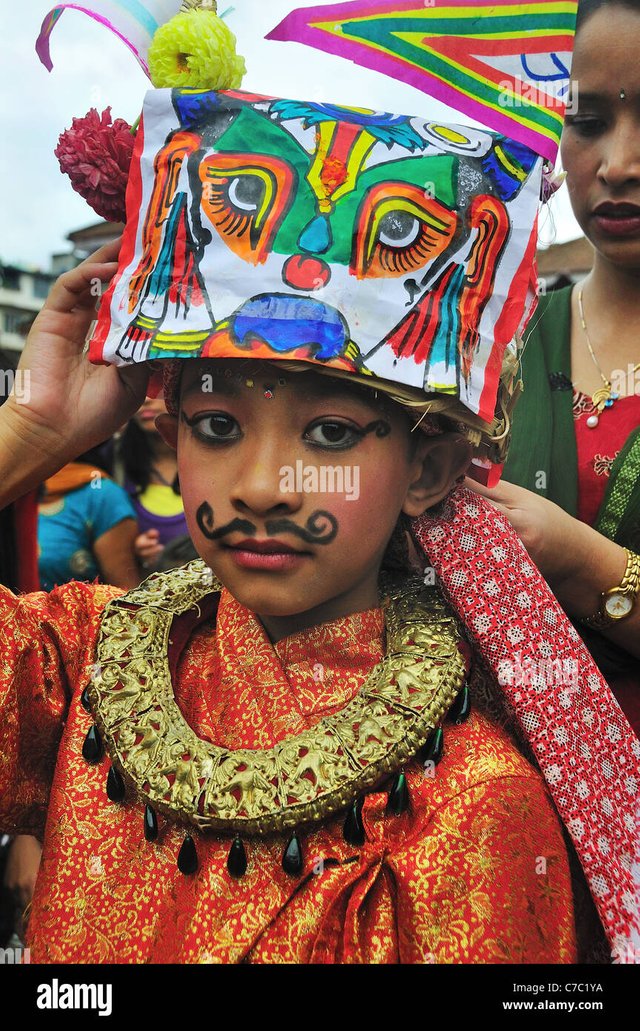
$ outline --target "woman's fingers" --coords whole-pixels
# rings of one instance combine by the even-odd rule
[[[50,310],[65,313],[73,311],[79,303],[87,300],[95,302],[99,299],[101,292],[99,285],[112,278],[117,268],[117,260],[121,243],[121,236],[119,238],[103,246],[77,266],[60,276],[53,285],[45,304]]]
[[[139,407],[143,402],[147,394],[147,389],[151,372],[146,363],[137,363],[126,367],[121,367],[117,369],[118,376],[129,393],[136,402],[136,407]]]
[[[85,307],[95,306],[99,300],[102,292],[102,284],[112,278],[117,269],[117,261],[107,263],[95,263],[79,266],[60,277],[54,284],[50,292],[46,305],[49,310],[62,314],[67,314],[72,312],[80,306]]]

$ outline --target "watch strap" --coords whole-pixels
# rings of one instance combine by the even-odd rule
[[[640,555],[625,549],[627,560],[626,569],[620,584],[601,594],[600,606],[598,612],[591,616],[580,619],[581,623],[591,629],[601,630],[614,625],[629,616],[633,610],[637,597],[640,592]],[[606,606],[607,599],[615,594],[630,596],[633,602],[629,611],[619,616],[613,616],[607,611]]]

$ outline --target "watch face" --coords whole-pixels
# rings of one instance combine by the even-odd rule
[[[613,619],[620,619],[627,616],[631,611],[633,607],[633,598],[628,595],[618,593],[610,595],[605,602],[605,610],[608,616]]]

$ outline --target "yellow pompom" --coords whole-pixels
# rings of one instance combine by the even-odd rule
[[[236,54],[236,38],[223,20],[210,10],[196,10],[180,13],[159,28],[153,38],[148,55],[148,59],[151,81],[155,87],[183,87],[218,90],[235,89],[239,88],[246,70],[244,58]]]

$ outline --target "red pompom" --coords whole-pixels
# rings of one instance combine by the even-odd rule
[[[124,222],[126,188],[135,139],[127,122],[119,118],[112,123],[110,106],[100,116],[94,107],[82,118],[74,118],[71,128],[61,134],[55,153],[62,171],[69,175],[74,189],[81,195],[100,216],[109,221]]]

